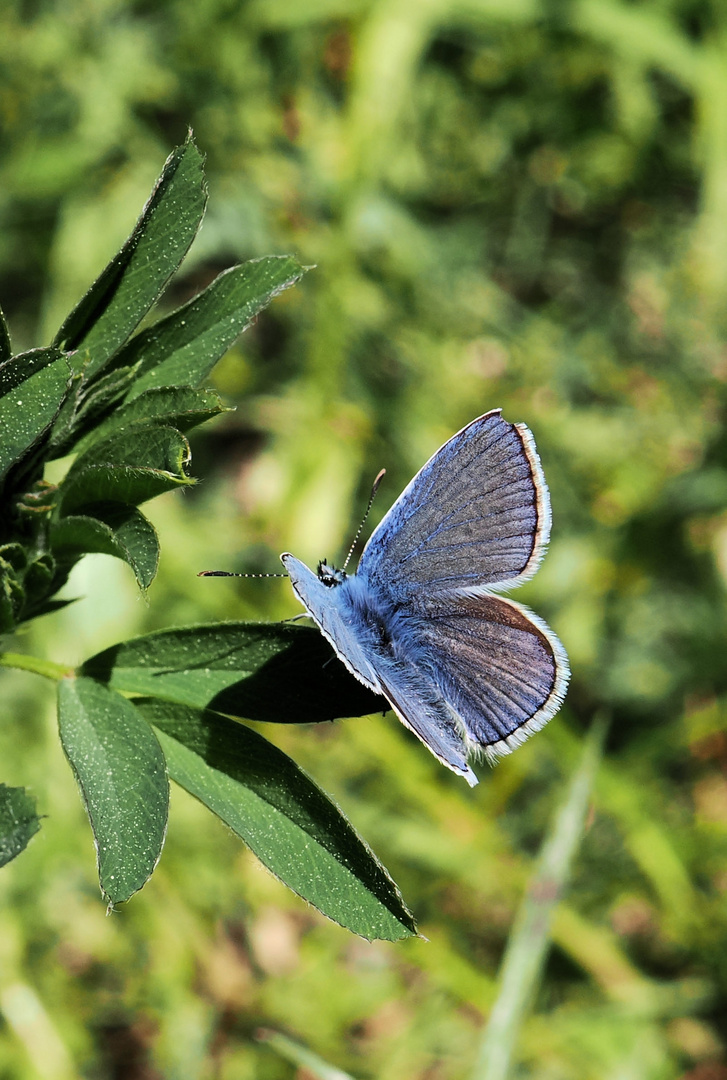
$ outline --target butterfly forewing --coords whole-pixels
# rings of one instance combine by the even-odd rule
[[[401,599],[422,589],[438,591],[452,589],[510,586],[529,577],[537,567],[549,536],[550,516],[548,493],[530,432],[524,425],[509,424],[496,409],[472,422],[452,438],[420,470],[373,533],[361,557],[358,570],[375,587],[382,586]]]

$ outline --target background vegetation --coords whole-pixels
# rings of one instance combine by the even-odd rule
[[[1,781],[31,785],[48,820],[25,853],[0,873],[0,1077],[286,1078],[297,1074],[288,1043],[256,1039],[260,1027],[280,1031],[356,1077],[441,1079],[475,1075],[506,941],[543,837],[579,760],[582,737],[599,713],[610,718],[608,744],[567,896],[555,911],[552,948],[515,1052],[521,1076],[724,1080],[727,1031],[727,620],[727,482],[725,304],[727,293],[727,26],[720,2],[575,0],[563,6],[527,0],[250,0],[7,1],[0,11],[0,297],[18,349],[47,343],[64,315],[123,241],[167,154],[191,125],[207,158],[211,207],[169,306],[178,304],[233,261],[286,252],[319,268],[276,300],[213,373],[216,388],[238,407],[192,437],[196,491],[166,495],[148,508],[163,541],[160,573],[145,604],[127,567],[103,556],[84,559],[67,590],[84,600],[42,620],[15,645],[71,664],[136,632],[212,618],[286,618],[298,610],[285,582],[230,583],[195,578],[204,567],[274,570],[281,549],[311,561],[343,552],[378,468],[389,469],[374,511],[379,517],[425,458],[459,426],[494,405],[533,429],[553,496],[555,533],[543,570],[518,595],[549,620],[570,652],[574,675],[566,707],[548,728],[468,791],[388,716],[324,726],[265,730],[335,797],[396,877],[428,940],[368,944],[328,923],[277,884],[207,812],[178,790],[163,860],[147,888],[110,919],[99,897],[89,830],[56,735],[51,690],[29,674],[2,672]]]

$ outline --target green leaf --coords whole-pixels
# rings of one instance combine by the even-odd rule
[[[50,458],[62,456],[76,448],[78,442],[85,432],[103,420],[108,411],[122,398],[128,389],[136,373],[136,368],[118,368],[99,378],[89,385],[80,373],[76,375],[72,389],[65,402],[54,425],[49,444]]]
[[[0,479],[6,476],[8,470],[33,448],[57,416],[70,382],[71,372],[67,359],[57,348],[35,350],[15,356],[0,366]]]
[[[50,545],[59,556],[95,552],[114,556],[128,563],[135,575],[141,589],[146,590],[153,580],[157,570],[159,555],[159,545],[155,529],[148,520],[138,509],[132,507],[108,505],[94,508],[94,516],[69,516],[54,522],[50,532]]]
[[[29,559],[26,551],[20,544],[10,543],[0,547],[0,628],[4,631],[10,630],[21,621],[34,615],[38,609],[46,607],[48,595],[58,587],[54,586],[55,562],[52,556],[46,552]]]
[[[160,856],[166,833],[169,789],[163,753],[152,730],[134,706],[120,695],[90,678],[61,679],[58,694],[59,728],[63,747],[78,782],[90,820],[97,852],[99,879],[103,895],[113,904],[124,901],[141,888],[154,870]]]
[[[25,570],[28,564],[28,554],[25,548],[22,544],[15,542],[11,542],[0,546],[0,564],[10,567],[15,571],[22,572]]]
[[[5,865],[24,850],[32,837],[40,830],[40,819],[36,811],[35,800],[21,787],[9,787],[0,782],[0,867]]]
[[[92,382],[83,384],[78,418],[79,422],[87,421],[97,416],[122,398],[127,392],[137,373],[137,367],[117,367]]]
[[[4,573],[0,575],[0,633],[4,634],[12,632],[17,623],[16,610],[16,605],[14,605],[6,575]],[[20,606],[22,609],[22,602]]]
[[[190,458],[189,443],[176,429],[166,425],[151,423],[136,423],[132,429],[116,433],[100,443],[94,445],[78,457],[69,471],[68,476],[73,477],[84,472],[90,467],[101,464],[152,468],[180,475]]]
[[[24,619],[36,618],[46,614],[61,610],[66,607],[77,602],[81,598],[76,597],[65,599],[49,599],[34,607],[29,611],[24,612]]]
[[[152,633],[114,646],[85,661],[82,671],[122,691],[146,694],[199,708],[209,708],[231,715],[258,721],[306,723],[367,714],[388,709],[388,703],[364,687],[342,665],[318,630],[289,624],[232,622],[193,626]]]
[[[120,434],[92,447],[74,463],[59,489],[60,514],[67,515],[80,508],[108,502],[137,504],[176,487],[193,485],[194,481],[185,474],[185,467],[190,459],[189,445],[185,437],[175,429],[164,426],[137,424]]]
[[[82,509],[95,508],[97,503],[117,502],[135,506],[177,487],[193,485],[194,481],[186,477],[150,468],[117,467],[100,465],[88,469],[74,478],[73,482],[62,485],[62,510],[65,515]]]
[[[242,838],[273,874],[332,920],[367,939],[395,940],[416,934],[416,925],[392,879],[337,807],[288,757],[250,729],[216,715],[148,698],[135,703],[150,724],[154,725],[165,753],[171,777],[211,809]]]
[[[47,598],[51,590],[56,566],[53,558],[49,553],[44,553],[31,561],[25,572],[23,582],[24,588],[27,595],[26,604],[26,609],[23,613],[24,618],[27,614],[27,610],[35,607]]]
[[[35,349],[9,357],[0,366],[0,399],[21,385],[42,370],[57,361],[59,357],[63,355],[59,349],[52,347]]]
[[[8,326],[4,314],[0,308],[0,365],[4,364],[12,355],[12,345]]]
[[[297,282],[308,269],[289,256],[272,256],[247,262],[221,273],[205,290],[182,307],[133,338],[117,357],[118,364],[132,365],[140,361],[140,376],[129,392],[129,400],[152,387],[179,385],[197,386],[209,373],[216,363],[259,312],[265,308],[276,295]]]
[[[53,342],[69,349],[84,349],[91,358],[85,370],[86,377],[97,374],[124,343],[159,296],[170,277],[179,266],[193,240],[203,216],[207,197],[203,169],[203,159],[190,135],[184,145],[174,150],[167,160],[161,175],[132,233],[120,251],[110,262],[88,292],[64,322]]]
[[[0,556],[0,632],[10,632],[20,620],[26,597],[21,580],[23,572],[10,562]],[[12,544],[5,547],[16,549],[19,545]]]
[[[78,442],[76,449],[82,452],[88,447],[135,423],[153,420],[165,423],[184,432],[222,412],[228,411],[214,391],[194,389],[187,387],[169,387],[150,390],[114,411],[105,421]]]

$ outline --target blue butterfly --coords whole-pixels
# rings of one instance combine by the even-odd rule
[[[295,593],[350,672],[373,691],[384,696],[398,716],[445,766],[464,777],[472,787],[479,781],[466,760],[473,753],[492,761],[510,752],[547,723],[561,705],[569,678],[568,658],[559,640],[543,621],[525,607],[497,594],[521,584],[535,573],[547,546],[551,523],[549,494],[531,433],[524,424],[508,424],[497,408],[474,420],[444,444],[418,472],[371,535],[353,576],[322,562],[315,573],[289,552],[281,556]]]

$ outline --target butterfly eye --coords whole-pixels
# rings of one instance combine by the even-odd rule
[[[317,572],[319,580],[327,587],[332,587],[342,584],[348,576],[344,570],[339,570],[331,566],[323,559],[318,565]]]

